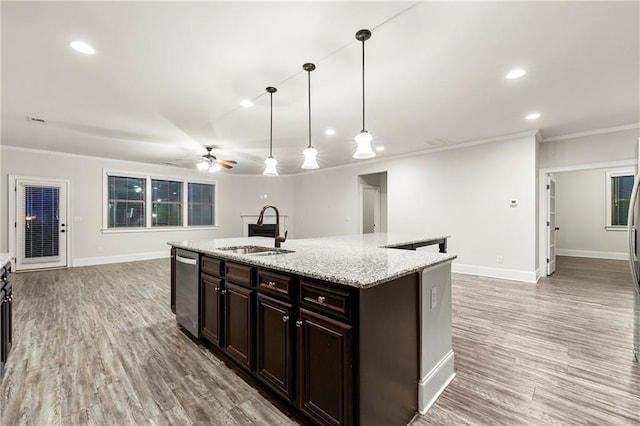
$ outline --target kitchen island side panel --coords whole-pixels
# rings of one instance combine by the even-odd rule
[[[359,300],[359,425],[390,425],[407,424],[417,412],[420,337],[419,332],[419,289],[420,275],[416,272],[379,285],[359,291]]]

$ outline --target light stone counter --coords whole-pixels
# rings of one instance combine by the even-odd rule
[[[8,253],[0,253],[0,268],[5,266],[8,265],[12,266],[12,255]]]
[[[295,251],[292,253],[264,256],[230,253],[219,249],[225,247],[249,245],[268,247],[274,247],[274,238],[256,237],[200,240],[196,241],[174,241],[167,244],[180,248],[270,269],[359,288],[371,287],[411,273],[419,272],[427,268],[454,260],[456,256],[444,253],[396,249],[384,247],[431,243],[448,238],[445,236],[421,236],[413,234],[377,233],[371,234],[287,240],[280,248]]]

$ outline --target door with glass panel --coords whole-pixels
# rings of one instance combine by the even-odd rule
[[[20,180],[16,181],[16,194],[17,198],[16,209],[16,270],[24,270],[44,268],[67,267],[67,243],[68,239],[67,210],[67,184],[63,182],[52,182],[33,180]]]

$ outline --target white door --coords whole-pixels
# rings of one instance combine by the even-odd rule
[[[380,210],[380,188],[376,187],[364,186],[362,188],[362,233],[370,233],[379,232]]]
[[[54,182],[16,179],[16,270],[26,270],[44,268],[63,267],[67,266],[67,237],[68,233],[67,216],[67,184],[63,182]]]
[[[547,239],[548,243],[547,256],[547,275],[550,275],[554,273],[556,269],[556,232],[560,229],[556,227],[556,205],[555,200],[556,187],[555,177],[551,174],[547,174],[547,205],[548,209],[547,214]]]

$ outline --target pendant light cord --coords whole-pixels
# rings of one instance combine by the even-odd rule
[[[366,132],[365,121],[365,49],[364,44],[365,46],[365,41],[363,38],[362,43],[362,118],[363,116],[362,132]]]
[[[308,147],[310,148],[312,147],[311,142],[311,96],[310,79],[310,75],[311,71],[309,69],[308,74],[308,101],[309,121],[308,126],[309,142]]]
[[[272,156],[272,134],[273,116],[273,93],[270,93],[270,159]]]

